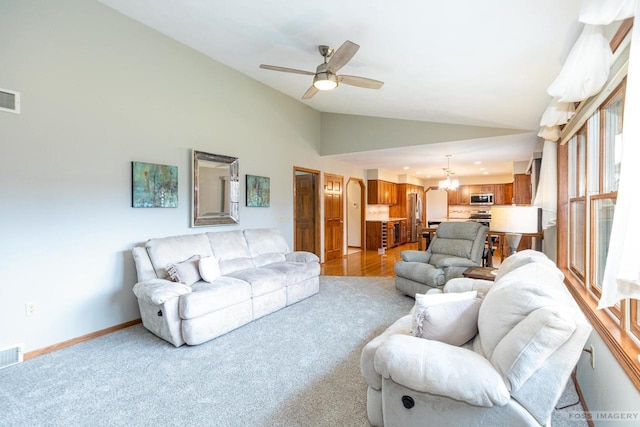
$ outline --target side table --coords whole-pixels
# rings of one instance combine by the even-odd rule
[[[476,279],[481,279],[485,280],[494,281],[496,276],[497,268],[487,267],[471,267],[463,272],[463,276],[466,277]]]

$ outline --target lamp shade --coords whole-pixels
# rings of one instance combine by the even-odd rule
[[[491,210],[491,218],[490,227],[492,231],[511,233],[537,233],[539,230],[539,208],[530,206],[493,206]]]

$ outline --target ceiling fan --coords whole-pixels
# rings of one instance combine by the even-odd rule
[[[337,87],[340,82],[348,85],[372,89],[379,89],[383,86],[384,82],[363,77],[346,75],[336,75],[336,72],[349,62],[358,50],[360,46],[357,44],[347,40],[337,50],[325,45],[320,45],[318,48],[320,53],[324,58],[324,62],[318,66],[315,73],[313,72],[271,65],[261,64],[260,68],[276,71],[314,76],[312,85],[305,93],[301,99],[309,99],[315,95],[319,90],[331,90]]]

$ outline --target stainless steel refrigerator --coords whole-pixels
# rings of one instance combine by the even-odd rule
[[[408,200],[409,216],[408,220],[410,233],[409,238],[410,242],[416,242],[418,241],[422,226],[422,217],[423,195],[414,193],[407,195]]]

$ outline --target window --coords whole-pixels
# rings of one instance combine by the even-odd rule
[[[602,293],[602,286],[616,204],[621,162],[624,148],[622,139],[624,99],[626,84],[624,79],[604,103],[588,118],[583,126],[567,143],[567,167],[568,173],[566,179],[568,202],[567,224],[568,236],[568,266],[579,284],[596,303]],[[625,301],[607,310],[618,329],[627,333],[640,342],[640,314],[637,300]]]
[[[602,293],[602,287],[618,193],[618,187],[625,144],[637,143],[637,141],[623,141],[623,116],[626,88],[626,77],[620,73],[611,78],[601,93],[582,102],[576,109],[576,114],[563,130],[565,143],[559,147],[558,156],[558,265],[563,271],[569,289],[598,333],[635,386],[640,391],[640,366],[637,361],[640,348],[640,302],[636,299],[624,299],[620,304],[605,310],[597,310],[598,301]],[[632,24],[631,19],[621,26],[616,36],[620,41],[626,36]],[[623,67],[628,58],[628,53],[621,51],[618,64]],[[612,50],[616,50],[620,43],[614,47],[612,42]]]

